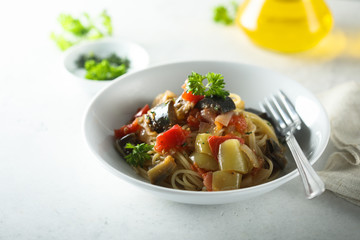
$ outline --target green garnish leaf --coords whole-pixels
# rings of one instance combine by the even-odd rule
[[[107,11],[105,10],[101,13],[101,17],[103,18],[103,25],[107,31],[108,36],[109,35],[112,35],[113,31],[112,23],[111,18],[107,13]]]
[[[190,92],[195,95],[203,95],[207,97],[219,97],[224,98],[229,95],[228,91],[224,90],[225,84],[223,76],[220,74],[210,72],[205,76],[199,74],[195,72],[192,72],[192,74],[188,76],[188,80],[186,85],[187,91],[188,92]],[[208,83],[204,86],[203,81],[204,80],[207,79]]]
[[[126,156],[125,157],[126,161],[131,165],[136,167],[137,166],[143,166],[144,162],[151,159],[151,155],[147,153],[153,149],[153,146],[145,143],[134,145],[130,143],[127,143],[125,147],[127,149],[132,149],[132,152]]]
[[[87,13],[83,13],[78,19],[68,14],[60,14],[58,18],[62,31],[59,33],[51,33],[51,39],[53,39],[58,46],[63,51],[72,46],[84,40],[92,40],[101,38],[105,36],[111,36],[113,31],[112,26],[111,18],[104,9],[98,18],[91,18]],[[100,24],[98,22],[101,20]]]
[[[226,25],[231,25],[234,23],[236,11],[238,7],[238,3],[234,1],[232,1],[231,4],[231,6],[220,5],[214,8],[214,12],[213,19],[215,22],[220,23]]]
[[[188,80],[186,85],[188,92],[190,91],[195,95],[205,95],[205,86],[203,85],[203,81],[206,77],[199,74],[195,72],[192,72],[191,75],[188,76]]]
[[[70,15],[66,14],[60,14],[60,17],[59,15],[58,20],[60,24],[64,30],[73,34],[77,36],[83,36],[87,34],[91,29],[90,25],[89,27],[88,25],[87,27],[82,24],[80,20],[75,18]]]
[[[127,67],[123,64],[116,66],[112,65],[108,60],[105,59],[98,63],[94,60],[87,60],[85,63],[85,68],[87,71],[85,78],[93,80],[111,80],[126,73],[127,69]]]
[[[205,96],[217,96],[225,98],[225,97],[229,95],[229,92],[225,90],[224,91],[225,84],[223,76],[220,74],[212,73],[208,73],[207,76],[208,83],[206,87],[208,90],[205,94]]]

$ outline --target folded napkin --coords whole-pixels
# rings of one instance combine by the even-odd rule
[[[318,96],[328,113],[331,125],[331,140],[337,149],[329,158],[324,169],[318,173],[325,183],[325,187],[339,196],[359,206],[360,206],[360,83],[354,82],[347,82],[322,93]]]

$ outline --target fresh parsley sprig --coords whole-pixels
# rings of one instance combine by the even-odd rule
[[[61,31],[57,33],[53,32],[51,33],[51,37],[62,51],[66,50],[68,48],[85,40],[93,40],[105,37],[106,36],[111,36],[113,32],[111,17],[107,13],[105,9],[99,16],[95,18],[91,18],[88,13],[84,13],[77,18],[74,17],[68,14],[60,14],[58,18],[61,27]]]
[[[141,166],[143,165],[145,161],[150,160],[151,158],[150,154],[147,153],[153,149],[153,145],[149,145],[145,143],[134,145],[130,143],[127,143],[125,147],[127,149],[132,149],[132,152],[126,156],[125,157],[126,161],[131,165],[136,167],[137,166]]]
[[[233,1],[228,4],[216,6],[213,11],[213,20],[218,23],[229,26],[230,25],[234,24],[236,12],[239,5],[236,1]]]
[[[186,86],[187,92],[190,92],[195,95],[203,95],[207,97],[219,97],[224,98],[228,96],[229,92],[225,90],[224,91],[225,84],[223,76],[221,74],[210,72],[205,75],[207,76],[204,76],[195,72],[192,72],[188,77],[188,82],[187,80]],[[204,80],[207,79],[208,83],[204,86],[203,80]]]

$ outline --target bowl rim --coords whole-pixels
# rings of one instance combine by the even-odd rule
[[[123,180],[133,184],[138,187],[144,188],[147,190],[154,190],[158,192],[169,194],[169,193],[177,195],[192,196],[201,197],[233,195],[242,195],[251,192],[255,192],[261,189],[272,189],[266,187],[271,186],[276,187],[286,183],[299,175],[297,168],[282,176],[271,181],[254,186],[238,189],[223,191],[194,191],[168,188],[152,184],[149,182],[142,181],[126,175],[117,170],[105,162],[100,155],[97,154],[95,150],[92,149],[87,139],[87,135],[85,127],[87,118],[90,113],[90,110],[94,103],[100,95],[114,84],[134,75],[160,68],[169,67],[174,65],[189,64],[193,63],[194,64],[219,63],[224,64],[234,64],[241,65],[246,67],[255,68],[267,71],[273,74],[285,77],[294,84],[300,86],[317,101],[321,111],[327,121],[326,122],[324,134],[324,144],[321,146],[317,155],[312,156],[312,160],[309,161],[312,166],[317,161],[318,161],[324,152],[329,142],[330,136],[330,124],[327,112],[321,103],[315,95],[296,81],[284,75],[265,67],[235,61],[213,60],[184,60],[180,61],[173,61],[165,63],[162,63],[155,65],[136,71],[120,76],[112,81],[110,84],[96,93],[88,104],[83,115],[82,124],[82,129],[83,139],[86,143],[87,147],[102,165],[104,167],[109,171]]]

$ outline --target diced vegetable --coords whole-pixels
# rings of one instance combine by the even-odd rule
[[[212,191],[212,180],[213,174],[212,172],[208,172],[204,174],[203,177],[203,183],[206,188],[207,191]]]
[[[218,158],[219,148],[220,144],[226,141],[227,140],[232,139],[236,139],[242,144],[246,143],[245,142],[244,139],[241,138],[236,136],[231,135],[228,135],[224,136],[211,136],[208,138],[208,142],[213,156],[217,159]]]
[[[212,136],[211,135],[206,133],[199,133],[201,134],[197,134],[195,142],[195,151],[200,153],[204,153],[209,155],[212,156],[212,153],[209,145],[208,138]]]
[[[190,92],[184,91],[182,95],[182,98],[187,101],[192,102],[195,104],[199,101],[205,97],[202,95],[193,95],[192,92]]]
[[[165,91],[165,92],[158,95],[157,95],[152,104],[152,107],[154,107],[162,103],[164,103],[168,101],[169,100],[174,99],[176,98],[176,94],[168,90]]]
[[[193,152],[195,153],[191,154],[190,158],[193,162],[197,164],[197,166],[205,170],[209,170],[214,171],[219,169],[219,165],[215,158],[210,155],[202,153],[197,152]]]
[[[272,138],[266,140],[265,156],[266,155],[274,164],[274,166],[280,169],[284,169],[286,165],[287,162],[284,156],[283,150],[281,148]]]
[[[205,108],[200,111],[200,115],[203,120],[211,124],[213,124],[215,121],[215,119],[217,115],[215,110],[211,108]]]
[[[195,108],[191,110],[188,117],[187,118],[187,122],[190,127],[195,128],[199,128],[201,120],[200,110]]]
[[[114,131],[114,135],[115,139],[121,138],[130,133],[135,133],[140,127],[136,118],[131,124],[125,125],[119,129],[115,129]]]
[[[205,98],[199,101],[195,106],[197,108],[203,109],[208,108],[214,109],[217,112],[225,113],[231,111],[235,109],[236,107],[232,99],[229,97],[221,98],[223,97],[205,97]]]
[[[245,154],[246,154],[249,160],[249,161],[254,168],[261,168],[264,162],[263,159],[258,158],[254,151],[249,148],[246,144],[242,144],[240,147],[240,150]]]
[[[134,133],[130,133],[121,138],[116,139],[115,142],[115,146],[118,151],[121,155],[121,156],[125,158],[125,156],[131,153],[132,151],[133,150],[127,149],[125,147],[127,143],[129,143],[135,145],[136,145],[137,139],[136,141],[136,137]]]
[[[162,103],[151,109],[149,111],[147,115],[149,118],[151,122],[151,126],[153,130],[159,133],[164,131],[168,129],[171,125],[175,124],[175,123],[177,119],[175,110],[174,106],[174,102],[175,101],[171,100],[164,103]]]
[[[155,184],[160,182],[167,178],[174,170],[176,168],[176,164],[174,158],[170,155],[168,155],[165,159],[147,172],[151,183]]]
[[[218,156],[220,168],[223,171],[235,171],[244,174],[248,173],[250,169],[250,164],[248,159],[246,155],[240,151],[240,144],[238,140],[234,139],[229,139],[222,143],[219,148],[219,154]]]
[[[235,111],[231,111],[223,114],[218,115],[215,119],[215,123],[217,122],[223,125],[224,126],[228,126],[229,123],[233,116],[234,112]]]
[[[212,190],[215,191],[227,190],[238,189],[240,186],[242,175],[238,173],[234,172],[221,171],[217,171],[212,173]]]
[[[246,131],[247,127],[247,123],[245,118],[242,114],[238,115],[234,114],[231,119],[228,125],[234,125],[237,132],[242,133],[244,133]]]
[[[185,130],[184,130],[177,124],[165,132],[158,135],[156,139],[156,143],[154,149],[158,152],[166,151],[164,152],[166,152],[173,148],[178,148],[185,143],[186,139],[189,134],[189,132]]]
[[[134,116],[134,118],[140,117],[148,112],[150,108],[148,104],[147,104],[137,112]]]

